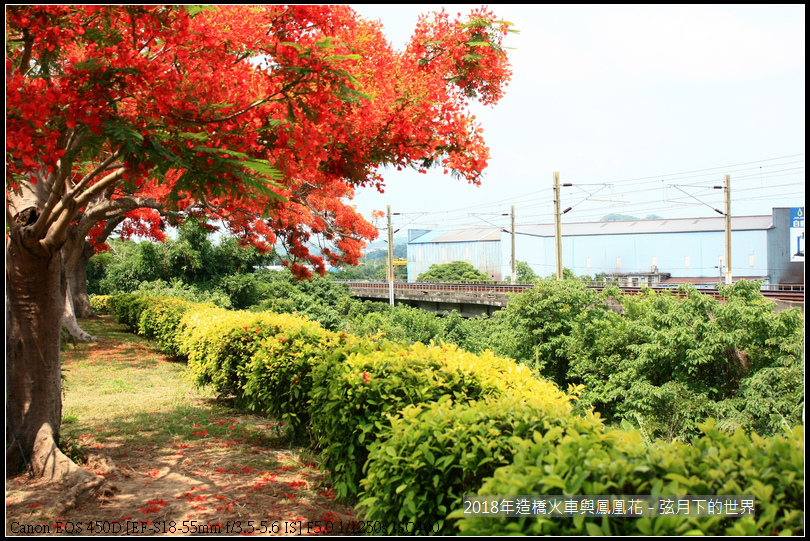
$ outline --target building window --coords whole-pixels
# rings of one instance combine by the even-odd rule
[[[617,257],[616,260],[616,267],[617,269],[621,269],[621,257]]]
[[[754,254],[750,254],[749,257],[749,267],[753,268],[755,265],[755,258]]]
[[[591,260],[590,258],[586,258],[586,269],[590,269],[591,267]]]
[[[684,261],[684,268],[690,268],[690,258],[689,256],[685,256]]]

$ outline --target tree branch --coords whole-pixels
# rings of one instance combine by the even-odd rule
[[[28,70],[32,54],[34,39],[30,34],[27,28],[24,28],[22,41],[24,45],[24,49],[20,59],[20,65],[18,69],[19,73],[24,75]]]
[[[62,199],[67,177],[71,167],[63,167],[61,157],[56,164],[57,168],[56,172],[52,173],[49,177],[56,177],[51,186],[51,192],[45,206],[33,227],[33,236],[38,239],[43,235],[48,223],[50,222],[51,213]]]
[[[129,171],[125,168],[121,168],[102,179],[78,197],[74,198],[69,194],[61,201],[54,210],[54,214],[48,224],[48,233],[44,240],[46,245],[53,248],[60,248],[64,241],[67,229],[74,218],[76,211],[91,202],[98,194],[103,192],[107,187],[114,184],[119,181],[124,174]]]
[[[83,177],[74,187],[68,195],[73,197],[79,191],[81,191],[94,177],[108,169],[108,168],[120,155],[120,151],[116,151],[107,158],[92,171]]]

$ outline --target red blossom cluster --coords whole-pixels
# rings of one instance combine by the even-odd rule
[[[511,73],[501,42],[508,28],[484,8],[454,19],[444,12],[421,18],[406,50],[393,52],[378,23],[362,19],[347,6],[303,5],[233,5],[202,9],[194,6],[32,5],[7,9],[7,185],[13,192],[45,181],[65,204],[47,210],[73,221],[81,211],[96,220],[89,237],[104,240],[108,223],[122,223],[122,234],[164,239],[162,212],[185,212],[224,222],[230,233],[266,252],[281,243],[286,249],[291,270],[298,276],[309,276],[306,263],[322,274],[326,264],[357,263],[365,242],[377,237],[377,229],[348,204],[358,186],[383,189],[382,166],[428,168],[436,165],[476,185],[489,157],[480,126],[467,109],[472,98],[491,105],[501,97]],[[310,254],[309,243],[318,238],[326,242],[319,255]]]

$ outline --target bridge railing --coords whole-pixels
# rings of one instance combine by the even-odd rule
[[[516,293],[535,287],[532,282],[523,282],[513,283],[505,281],[493,282],[478,281],[440,282],[418,282],[394,281],[394,289],[399,291],[408,290],[458,292]],[[805,287],[801,284],[763,284],[761,290],[766,297],[803,300]],[[641,284],[633,286],[620,285],[614,282],[594,281],[584,283],[587,288],[601,289],[609,285],[618,285],[623,292],[639,292],[645,287],[658,291],[676,289],[681,285],[689,285],[689,282],[660,284]],[[388,290],[390,286],[388,281],[335,280],[335,282],[344,284],[350,287],[370,289],[383,289]],[[714,284],[695,284],[697,288],[708,294],[719,297],[719,293]]]

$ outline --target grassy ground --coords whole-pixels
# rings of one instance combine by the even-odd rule
[[[126,332],[109,317],[80,321],[83,328],[103,341],[69,347],[63,354],[64,390],[63,403],[62,448],[85,468],[107,478],[116,489],[112,497],[94,499],[62,515],[57,514],[64,489],[20,475],[6,479],[6,534],[32,533],[101,534],[287,534],[344,533],[352,530],[353,510],[334,501],[333,494],[317,468],[317,456],[285,440],[283,427],[271,420],[231,409],[187,381],[185,364],[168,360],[141,338]]]

